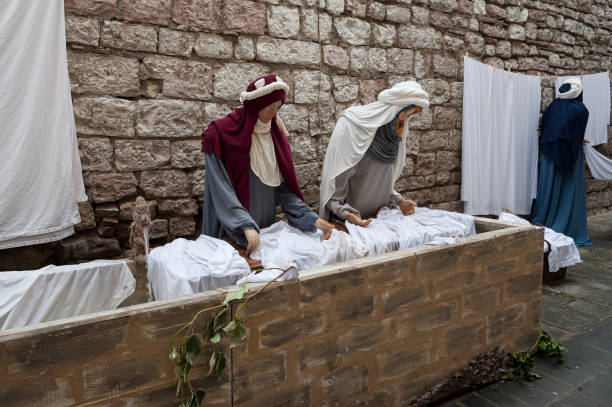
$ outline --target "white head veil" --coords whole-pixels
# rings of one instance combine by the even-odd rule
[[[567,84],[571,86],[570,90],[564,93],[560,93],[557,89],[558,97],[562,99],[574,99],[578,97],[582,93],[583,89],[582,83],[579,77],[570,77],[562,81],[562,85]]]
[[[324,219],[329,219],[329,213],[325,207],[335,191],[335,178],[358,163],[362,158],[373,140],[378,128],[392,121],[401,109],[410,105],[416,105],[426,109],[429,105],[429,97],[419,84],[413,81],[399,82],[391,88],[383,91],[378,96],[378,101],[367,105],[350,107],[342,112],[336,124],[329,143],[325,157],[320,190],[319,214]],[[394,164],[394,181],[398,179],[402,172],[405,165],[406,145],[405,141],[408,133],[408,125],[405,125],[396,160]]]

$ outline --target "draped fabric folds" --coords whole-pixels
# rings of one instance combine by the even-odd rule
[[[594,178],[601,180],[612,180],[612,160],[600,153],[591,145],[587,144],[584,148],[585,155],[586,161],[589,167],[591,173]]]
[[[532,200],[536,195],[537,186],[538,126],[541,95],[540,77],[505,72],[464,56],[464,85],[462,143],[462,185],[461,198],[465,203],[465,214],[500,214],[504,208],[518,214],[530,214]]]
[[[0,17],[0,165],[0,249],[48,242],[61,239],[74,233],[73,225],[81,221],[77,203],[87,199],[83,183],[70,90],[67,63],[63,0],[34,1],[27,4],[20,0],[6,0],[2,2]]]

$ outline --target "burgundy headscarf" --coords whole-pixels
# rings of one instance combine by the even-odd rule
[[[250,205],[249,182],[249,177],[251,138],[258,119],[258,114],[262,109],[279,100],[284,103],[286,96],[284,89],[279,89],[281,82],[277,76],[272,74],[261,77],[249,84],[246,91],[242,93],[243,107],[238,108],[223,118],[213,121],[202,134],[202,152],[216,154],[224,165],[238,198],[247,211]],[[277,161],[281,175],[288,186],[300,199],[305,200],[298,185],[290,148],[288,141],[278,125],[276,117],[273,117],[271,125],[271,133]]]

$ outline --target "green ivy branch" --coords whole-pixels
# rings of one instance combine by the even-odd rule
[[[247,303],[262,292],[272,283],[278,280],[294,267],[290,267],[286,269],[272,268],[266,270],[279,270],[283,272],[274,279],[270,281],[253,294],[245,297],[248,290],[246,284],[240,285],[239,289],[228,293],[221,304],[198,311],[191,320],[174,334],[170,341],[171,350],[169,356],[174,365],[177,387],[175,396],[181,400],[180,407],[200,407],[206,393],[204,389],[200,388],[194,389],[188,376],[195,363],[195,359],[202,351],[202,342],[196,330],[196,323],[199,317],[204,313],[218,310],[206,324],[202,334],[206,341],[211,344],[212,352],[209,361],[209,368],[208,375],[213,376],[220,380],[227,363],[227,357],[221,342],[224,337],[231,338],[230,350],[244,341],[248,335],[245,326],[246,319],[240,318],[240,312]],[[236,308],[234,313],[231,312],[233,304],[239,304]],[[179,344],[175,346],[175,339],[180,338]]]
[[[533,356],[536,353],[541,354],[545,357],[557,358],[559,363],[563,363],[563,357],[562,352],[568,349],[554,340],[547,331],[541,331],[534,345],[528,350],[519,352],[509,353],[509,359],[507,364],[508,370],[502,379],[511,381],[518,380],[525,380],[530,381],[536,379],[541,379],[540,375],[531,371],[534,365]]]

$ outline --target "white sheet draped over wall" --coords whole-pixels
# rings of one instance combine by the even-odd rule
[[[72,226],[80,221],[77,203],[86,199],[77,144],[67,65],[63,0],[38,0],[25,2],[21,0],[2,0],[0,8],[0,243],[0,249],[42,243],[61,239],[75,232]]]
[[[580,76],[583,88],[583,102],[589,111],[589,117],[585,134],[585,139],[589,140],[589,145],[594,146],[607,143],[607,126],[610,125],[610,111],[611,107],[610,94],[610,80],[608,71],[600,73],[584,75]],[[558,96],[558,90],[567,76],[562,77],[557,77],[555,86],[557,98]]]
[[[519,214],[529,214],[537,189],[538,129],[541,96],[540,77],[507,72],[501,69],[497,69],[464,56],[464,82],[462,144],[462,187],[461,198],[465,203],[465,214],[500,214],[504,208]]]

